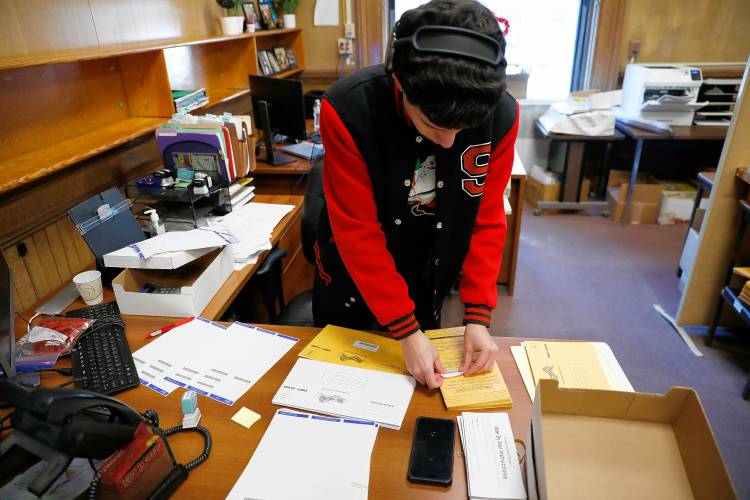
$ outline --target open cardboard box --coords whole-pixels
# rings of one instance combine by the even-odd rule
[[[173,316],[177,317],[198,316],[203,310],[233,271],[233,253],[230,245],[215,250],[174,270],[142,269],[126,269],[113,280],[112,285],[121,314],[153,316]],[[180,294],[157,294],[140,292],[147,283],[170,288],[180,287]]]
[[[674,387],[664,395],[597,390],[561,389],[555,380],[540,380],[534,402],[530,435],[526,456],[527,489],[530,499],[566,500],[669,499],[723,500],[737,497],[698,396],[693,389]]]

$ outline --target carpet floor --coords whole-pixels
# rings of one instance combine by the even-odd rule
[[[750,401],[742,400],[740,394],[750,371],[750,336],[721,336],[711,349],[704,345],[701,336],[705,328],[690,328],[697,346],[704,353],[704,357],[693,356],[676,332],[654,311],[653,304],[660,304],[669,314],[675,314],[680,296],[675,272],[686,230],[685,226],[634,225],[623,227],[597,215],[577,214],[546,214],[534,217],[527,204],[522,226],[514,297],[508,297],[502,289],[491,327],[492,335],[540,338],[556,338],[604,341],[609,344],[636,391],[662,393],[674,386],[693,387],[699,394],[740,498],[750,498]],[[462,307],[457,296],[445,300],[442,323],[446,326],[461,322]]]

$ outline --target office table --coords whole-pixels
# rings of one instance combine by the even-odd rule
[[[213,447],[209,459],[190,473],[188,480],[176,493],[174,498],[224,498],[241,474],[261,439],[274,413],[279,407],[271,403],[272,398],[297,359],[297,355],[319,330],[315,328],[264,326],[269,329],[299,338],[300,342],[231,407],[207,398],[199,397],[199,406],[203,415],[200,423],[212,433]],[[450,499],[467,498],[466,474],[459,434],[456,431],[453,483],[449,488],[408,483],[406,476],[416,416],[430,416],[454,419],[460,412],[446,410],[439,390],[430,390],[418,385],[400,431],[383,428],[379,429],[371,460],[369,499],[393,498],[428,499],[440,494],[440,498]],[[509,348],[522,342],[522,338],[494,338],[500,348],[497,361],[513,400],[513,407],[509,414],[514,436],[525,440],[531,416],[531,403]],[[180,397],[184,391],[178,390],[165,397],[142,385],[114,396],[141,412],[153,408],[159,413],[162,429],[181,423]],[[135,351],[146,343],[144,335],[172,322],[171,318],[124,316],[130,348]],[[200,454],[203,444],[202,438],[192,433],[182,433],[168,438],[178,462],[185,463]],[[248,430],[231,421],[230,417],[244,406],[260,414],[262,418]],[[56,386],[70,379],[53,373],[43,373],[42,380],[43,386]]]
[[[630,209],[632,200],[633,192],[638,173],[644,145],[645,141],[724,141],[727,133],[728,127],[718,126],[673,126],[671,135],[655,133],[618,122],[616,125],[617,129],[635,141],[635,152],[631,172],[631,176],[625,201],[624,211],[626,212]],[[623,215],[622,221],[622,225],[626,225],[629,218]]]
[[[605,150],[603,166],[607,170],[613,142],[624,140],[626,135],[616,129],[614,135],[602,136],[594,136],[551,133],[537,120],[536,129],[544,138],[549,139],[554,143],[561,143],[565,148],[559,201],[539,201],[534,213],[539,216],[544,209],[552,209],[575,210],[594,209],[607,210],[609,206],[607,200],[597,201],[580,200],[580,190],[583,177],[582,173],[584,152],[587,143],[598,142],[605,142]],[[604,171],[600,177],[600,182],[597,191],[603,193],[607,176]]]

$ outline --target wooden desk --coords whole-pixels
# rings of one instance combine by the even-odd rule
[[[279,244],[289,252],[283,264],[283,271],[289,270],[290,276],[284,280],[288,285],[294,285],[301,277],[300,273],[307,273],[310,266],[305,262],[301,247],[301,211],[303,200],[303,196],[258,194],[252,202],[264,203],[285,204],[295,205],[294,209],[281,220],[272,233],[271,242],[273,246]],[[240,271],[234,271],[202,312],[201,317],[213,320],[219,320],[225,311],[255,273],[264,260],[268,252],[264,252],[255,264],[248,265]],[[312,277],[306,284],[307,289],[312,283]],[[295,287],[289,293],[297,292]]]
[[[645,141],[724,141],[729,127],[701,126],[673,126],[671,135],[655,133],[618,122],[616,126],[623,133],[635,141],[635,152],[631,172],[631,176],[625,201],[625,212],[631,208],[633,192],[638,173],[644,145]],[[623,216],[622,221],[622,225],[626,225],[629,217]]]
[[[296,361],[298,353],[319,330],[314,328],[266,326],[266,328],[300,338],[299,342],[251,389],[231,407],[207,398],[198,398],[203,416],[201,422],[213,435],[213,447],[209,459],[193,471],[186,482],[177,492],[174,498],[224,498],[243,471],[278,408],[271,401],[282,382]],[[440,391],[417,387],[400,431],[383,428],[379,430],[371,461],[369,499],[402,498],[413,500],[433,498],[437,495],[446,499],[467,499],[466,473],[459,433],[456,432],[453,485],[448,488],[410,484],[406,476],[416,416],[431,416],[452,419],[461,412],[445,410]],[[513,408],[509,414],[515,438],[526,439],[530,420],[531,403],[510,351],[510,345],[518,345],[524,338],[494,338],[500,348],[497,360],[513,399]],[[144,386],[140,386],[114,396],[142,412],[150,408],[158,411],[162,427],[167,428],[181,422],[180,398],[183,391],[176,390],[166,398]],[[153,318],[126,316],[127,334],[133,352],[145,344],[144,335],[170,322],[169,318]],[[189,433],[181,433],[169,439],[179,463],[184,463],[198,455],[202,449],[202,439]],[[248,430],[230,421],[230,417],[245,405],[263,417]],[[65,382],[68,378],[53,374],[44,373],[42,378],[44,386],[53,386]]]
[[[543,137],[552,141],[552,147],[559,145],[564,148],[561,185],[559,201],[538,201],[534,214],[541,215],[543,209],[559,209],[574,210],[593,209],[608,210],[608,201],[580,201],[580,192],[583,176],[583,164],[585,145],[591,142],[606,142],[603,163],[605,171],[600,176],[599,186],[597,191],[604,194],[608,172],[608,166],[613,142],[622,141],[626,137],[624,133],[616,130],[613,135],[603,136],[592,136],[568,134],[550,133],[537,119],[535,128]],[[551,148],[550,157],[554,154]]]

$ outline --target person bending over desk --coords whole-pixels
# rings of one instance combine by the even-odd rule
[[[437,352],[422,330],[440,327],[441,303],[462,270],[460,297],[465,306],[465,374],[491,370],[497,349],[488,329],[497,298],[496,280],[499,273],[507,229],[502,195],[511,175],[519,112],[517,103],[506,91],[505,40],[494,15],[474,0],[434,0],[403,14],[394,30],[385,65],[369,66],[335,83],[322,99],[321,134],[326,152],[323,174],[325,201],[315,245],[316,265],[313,307],[316,326],[331,324],[360,329],[386,327],[401,343],[407,368],[417,381],[434,389],[441,385],[443,370]]]

